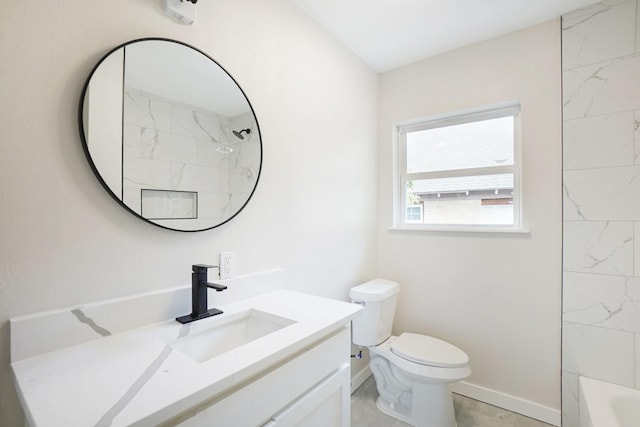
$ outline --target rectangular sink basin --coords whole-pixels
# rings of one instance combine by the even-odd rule
[[[167,340],[168,345],[199,362],[203,362],[256,340],[295,323],[293,320],[258,310],[252,309],[225,318],[213,319],[205,324],[192,323],[190,327],[190,334],[176,339]]]

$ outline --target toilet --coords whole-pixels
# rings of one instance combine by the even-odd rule
[[[406,332],[396,336],[391,335],[392,326],[399,289],[399,285],[395,282],[383,279],[375,279],[350,289],[351,302],[363,305],[362,313],[352,321],[352,340],[355,345],[368,348],[370,355],[370,368],[374,376],[379,394],[377,405],[381,411],[413,426],[420,427],[456,427],[452,395],[448,385],[461,380],[472,374],[468,356],[460,349],[451,344],[436,338],[424,335]]]

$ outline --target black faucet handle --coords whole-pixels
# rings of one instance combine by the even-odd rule
[[[203,270],[204,269],[205,270],[211,268],[219,268],[219,266],[204,264],[196,264],[192,265],[192,271],[195,272],[199,272]]]

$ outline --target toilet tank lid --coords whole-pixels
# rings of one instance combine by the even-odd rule
[[[380,301],[398,293],[399,291],[399,285],[394,281],[383,279],[375,279],[354,287],[350,291],[350,297],[352,300],[365,301]]]

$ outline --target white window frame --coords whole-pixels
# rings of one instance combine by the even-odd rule
[[[501,104],[482,107],[423,118],[394,124],[394,154],[393,158],[394,168],[394,189],[393,200],[394,206],[392,230],[443,231],[480,232],[500,232],[529,233],[523,226],[522,161],[521,157],[520,102],[509,102]],[[488,224],[418,224],[406,221],[406,210],[407,182],[413,180],[501,174],[506,173],[513,174],[513,224],[502,225]],[[415,173],[407,173],[406,154],[406,134],[411,132],[504,117],[512,116],[514,120],[514,164],[442,171]]]

